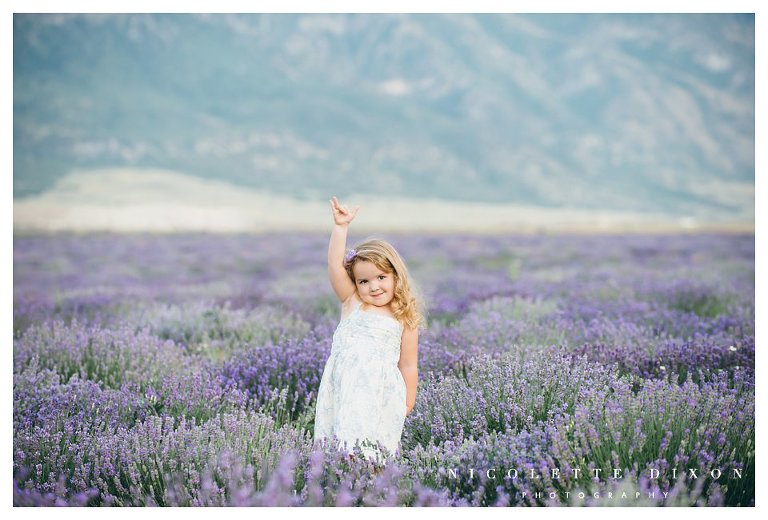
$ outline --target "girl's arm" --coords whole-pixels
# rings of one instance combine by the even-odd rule
[[[417,365],[418,351],[418,329],[413,329],[406,327],[403,333],[401,343],[401,352],[398,366],[403,376],[406,386],[406,415],[409,414],[415,405],[418,380],[418,369]]]
[[[357,206],[351,213],[346,206],[340,205],[334,196],[331,203],[334,219],[334,226],[331,235],[328,252],[328,272],[330,282],[339,300],[342,302],[346,301],[355,291],[355,285],[350,279],[343,265],[349,223],[353,220],[359,209]]]

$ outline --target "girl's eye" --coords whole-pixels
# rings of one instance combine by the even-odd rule
[[[379,279],[383,279],[386,277],[384,275],[380,275],[379,278]]]

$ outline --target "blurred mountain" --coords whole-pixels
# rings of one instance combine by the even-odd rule
[[[121,167],[169,170],[308,201],[357,193],[376,199],[407,197],[565,208],[649,212],[711,220],[754,220],[754,15],[77,15],[14,14],[14,199],[41,194],[72,171]]]

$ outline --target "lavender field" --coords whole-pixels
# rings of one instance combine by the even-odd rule
[[[380,466],[312,439],[315,397],[340,311],[326,276],[327,235],[63,235],[14,237],[13,464],[14,505],[303,505],[514,506],[755,505],[755,288],[754,235],[614,236],[384,236],[402,253],[428,302],[428,325],[419,343],[420,380],[415,408],[406,420],[401,449]]]

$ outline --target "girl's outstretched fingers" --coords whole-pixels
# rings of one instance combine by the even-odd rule
[[[333,197],[330,201],[334,218],[335,224],[349,224],[355,217],[361,206],[357,206],[350,210],[348,206],[340,204],[336,197]]]

